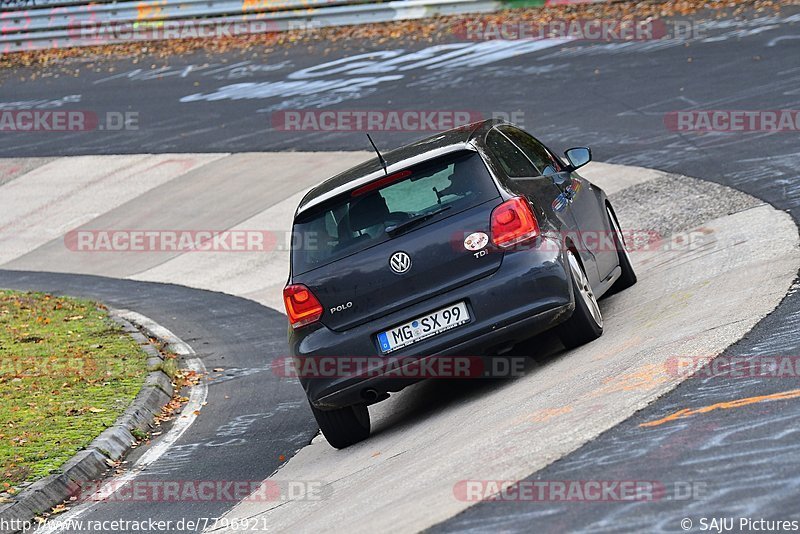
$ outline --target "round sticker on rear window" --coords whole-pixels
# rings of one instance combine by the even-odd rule
[[[485,247],[488,243],[488,234],[481,232],[476,232],[467,236],[464,240],[464,247],[468,250],[472,251],[476,251],[481,249]]]

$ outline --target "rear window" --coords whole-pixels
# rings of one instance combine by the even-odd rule
[[[435,214],[406,231],[412,231],[497,197],[499,193],[481,157],[476,152],[463,152],[432,160],[389,176],[398,178],[376,188],[369,185],[357,188],[299,216],[294,223],[292,245],[292,269],[299,274],[368,248],[391,238],[386,232],[405,222]],[[373,183],[382,184],[380,178]]]

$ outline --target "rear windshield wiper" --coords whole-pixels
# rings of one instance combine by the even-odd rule
[[[451,206],[444,206],[434,211],[419,215],[403,222],[387,227],[385,230],[389,236],[393,237],[402,233],[420,224],[445,211],[450,209]]]

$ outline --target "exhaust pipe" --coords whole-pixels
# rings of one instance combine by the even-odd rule
[[[381,395],[377,390],[373,389],[366,389],[362,391],[362,396],[369,404],[377,402],[381,399]]]

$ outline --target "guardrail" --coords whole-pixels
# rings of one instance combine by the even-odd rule
[[[440,14],[444,15],[495,11],[501,7],[497,0],[402,0],[371,4],[368,0],[208,0],[94,1],[89,3],[85,0],[0,0],[0,53],[52,48],[76,47],[125,42],[194,37],[208,37],[281,31],[419,18]],[[29,5],[36,1],[36,7]]]

